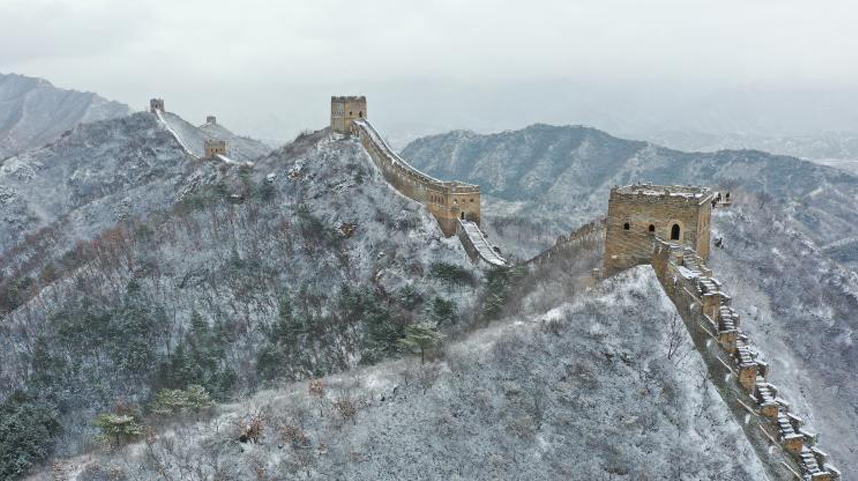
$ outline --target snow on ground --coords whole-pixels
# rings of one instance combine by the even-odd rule
[[[768,479],[739,428],[706,377],[704,365],[686,336],[679,356],[669,359],[660,344],[675,313],[649,268],[641,266],[538,316],[509,317],[446,347],[441,356],[422,367],[416,359],[402,359],[325,378],[326,394],[322,400],[310,396],[305,382],[259,393],[245,402],[220,407],[208,421],[176,423],[162,429],[155,438],[114,453],[66,461],[69,471],[101,471],[133,473],[135,479],[207,479],[217,472],[222,479],[249,479],[260,473],[274,478],[384,480],[391,479],[705,479],[709,480]],[[259,444],[238,442],[237,423],[256,414],[265,422]],[[358,409],[352,419],[343,418],[337,408],[349,403]],[[287,434],[299,432],[303,441],[292,445]]]

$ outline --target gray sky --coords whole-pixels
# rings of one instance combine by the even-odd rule
[[[168,109],[199,123],[207,113],[217,114],[222,123],[236,131],[270,139],[287,139],[302,129],[322,127],[327,121],[329,95],[361,93],[369,96],[369,116],[394,139],[455,128],[489,131],[521,127],[534,122],[589,124],[623,135],[641,135],[662,130],[810,132],[820,129],[858,131],[858,3],[853,0],[798,1],[790,0],[536,0],[525,1],[295,0],[276,1],[160,0],[0,0],[0,71],[43,77],[60,87],[91,90],[141,109],[151,96],[164,96]]]

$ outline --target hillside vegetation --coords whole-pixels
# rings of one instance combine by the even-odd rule
[[[465,328],[478,297],[481,274],[471,264],[458,241],[445,238],[423,207],[397,195],[372,168],[366,153],[354,140],[335,140],[325,131],[305,136],[259,160],[254,169],[235,166],[223,169],[177,157],[177,180],[162,182],[177,201],[159,210],[154,202],[147,216],[129,218],[60,254],[61,242],[40,244],[41,251],[27,251],[28,263],[9,256],[9,265],[19,266],[3,284],[16,287],[17,304],[4,313],[0,343],[0,397],[3,409],[15,414],[0,430],[14,432],[22,424],[35,427],[7,444],[14,459],[1,459],[3,474],[20,473],[52,452],[65,457],[97,447],[96,415],[147,416],[158,391],[202,386],[214,401],[223,401],[252,392],[269,382],[310,378],[375,362],[397,353],[410,325],[429,322],[433,331],[455,332]],[[132,141],[176,155],[172,142],[151,125],[152,114],[140,114],[101,126],[106,132],[120,132],[128,122],[140,122],[155,136]],[[77,157],[57,158],[57,164],[78,162]]]
[[[592,291],[584,290],[547,312],[510,316],[445,347],[436,359],[423,365],[416,358],[389,362],[312,382],[295,383],[259,393],[245,402],[218,407],[206,421],[171,423],[145,440],[110,455],[68,460],[55,468],[80,481],[91,481],[110,472],[119,479],[353,479],[357,480],[430,479],[660,479],[768,479],[741,431],[707,379],[705,369],[685,330],[675,331],[676,313],[648,266],[624,274]],[[669,352],[666,341],[679,332],[679,352]],[[537,288],[532,295],[546,295]]]

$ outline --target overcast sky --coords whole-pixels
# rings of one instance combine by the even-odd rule
[[[330,94],[368,94],[370,117],[394,138],[458,128],[488,131],[521,127],[534,122],[589,124],[629,136],[667,129],[711,131],[754,130],[805,132],[821,129],[858,130],[858,1],[730,0],[523,0],[508,1],[312,0],[171,0],[0,0],[0,71],[43,77],[60,87],[94,91],[142,110],[149,97],[164,96],[168,109],[199,123],[211,112],[233,130],[269,139],[285,139],[305,128],[317,128],[326,124]]]

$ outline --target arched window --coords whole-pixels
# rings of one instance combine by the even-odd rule
[[[362,118],[362,111],[359,112],[359,117]]]
[[[624,223],[623,228],[625,230],[630,230],[630,224],[628,223]]]
[[[680,227],[678,224],[674,224],[671,229],[671,234],[670,239],[673,240],[680,240],[680,236],[681,232]]]
[[[654,232],[655,230],[655,226],[652,224],[650,224],[648,228],[648,232]]]

